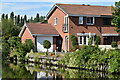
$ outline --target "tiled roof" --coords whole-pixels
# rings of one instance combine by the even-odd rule
[[[89,26],[86,28],[82,26],[81,25],[79,30],[78,28],[76,31],[78,33],[83,33],[81,32],[87,33],[92,32],[90,33],[103,34],[120,34],[120,33],[115,31],[116,27],[109,26],[111,27],[105,26],[106,27],[102,26],[101,29],[99,27],[93,26]]]
[[[110,6],[99,6],[87,5],[83,5],[69,4],[55,4],[58,6],[67,13],[69,14],[78,15],[112,15],[112,7]]]
[[[102,27],[102,34],[120,34],[120,33],[119,33],[115,31],[116,27]]]
[[[59,34],[55,28],[49,24],[41,23],[28,23],[26,24],[32,34],[49,34],[58,35]]]

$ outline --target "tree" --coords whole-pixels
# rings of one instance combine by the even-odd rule
[[[10,17],[10,19],[14,20],[14,12],[11,12]]]
[[[16,24],[15,26],[13,20],[9,19],[10,20],[4,19],[2,21],[2,35],[5,36],[9,36],[7,37],[12,36],[18,36],[20,30],[18,26]]]
[[[20,25],[18,26],[22,27],[24,24],[24,20],[21,16]]]
[[[8,19],[8,14],[6,14],[5,18]]]
[[[6,58],[8,55],[10,51],[10,48],[8,43],[2,43],[2,58]]]
[[[45,16],[40,16],[40,22],[45,23],[47,23],[47,19],[46,21]]]
[[[39,22],[39,13],[37,13],[36,18],[36,22]]]
[[[8,43],[10,44],[10,47],[14,47],[12,48],[17,47],[18,47],[21,42],[21,38],[19,37],[13,36],[8,39]]]
[[[16,20],[18,26],[20,22],[20,15],[17,16],[17,22]]]
[[[27,22],[27,17],[28,16],[24,15],[24,21]]]
[[[31,17],[30,21],[32,24],[33,20],[33,17]]]
[[[5,14],[3,12],[2,17],[2,19],[5,19]]]
[[[112,25],[116,26],[117,27],[116,30],[118,32],[120,32],[120,1],[116,2],[115,3],[115,7],[112,9],[114,10],[112,14],[113,16]]]
[[[48,51],[48,50],[51,46],[51,45],[50,41],[46,40],[44,40],[43,43],[43,47],[47,49],[47,53]]]
[[[37,13],[35,18],[34,19],[34,23],[39,22],[40,21],[39,16],[39,14]]]
[[[17,24],[17,16],[15,16],[15,24]]]

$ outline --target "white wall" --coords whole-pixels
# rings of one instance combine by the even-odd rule
[[[43,46],[43,41],[46,40],[50,41],[51,45],[52,46],[48,49],[48,52],[53,52],[53,37],[49,36],[51,37],[41,36],[36,38],[38,39],[36,40],[37,42],[37,51],[40,52],[46,52],[47,50],[47,48],[46,50]]]

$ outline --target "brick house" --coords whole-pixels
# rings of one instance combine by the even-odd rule
[[[37,49],[37,51],[45,51],[42,45],[43,40],[49,40],[52,44],[51,48],[50,49],[51,52],[56,50],[61,51],[61,50],[68,51],[72,48],[70,37],[71,34],[75,35],[78,37],[78,41],[79,45],[88,45],[88,39],[90,35],[92,38],[92,43],[94,46],[94,43],[96,35],[101,37],[101,45],[111,45],[111,42],[116,41],[119,45],[120,43],[120,33],[119,33],[115,31],[116,27],[115,28],[112,24],[111,26],[112,14],[112,7],[110,6],[100,6],[84,5],[66,4],[55,4],[51,9],[46,16],[47,20],[48,20],[48,24],[32,23],[28,23],[24,26],[23,27],[19,36],[21,36],[22,42],[24,42],[26,38],[27,39],[32,39],[36,45]]]

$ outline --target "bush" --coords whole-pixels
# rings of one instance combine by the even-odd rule
[[[99,45],[101,42],[100,36],[96,36],[95,43],[95,45]]]
[[[3,58],[7,57],[10,52],[10,48],[8,43],[2,43],[2,56]]]
[[[118,47],[117,42],[112,42],[111,45],[113,47]]]
[[[34,49],[34,44],[32,40],[28,39],[27,39],[23,45],[23,49],[26,53],[31,51],[31,49]]]
[[[47,53],[48,51],[48,50],[51,46],[51,45],[50,41],[46,40],[44,40],[43,43],[43,47],[47,49]]]
[[[88,45],[92,45],[92,37],[89,37],[88,40]]]
[[[20,43],[21,45],[21,38],[19,37],[13,36],[8,39],[8,43],[10,44],[10,47],[18,47],[19,45]]]
[[[71,35],[70,37],[72,44],[74,50],[75,48],[75,51],[78,47],[78,40],[76,36],[75,35]]]

